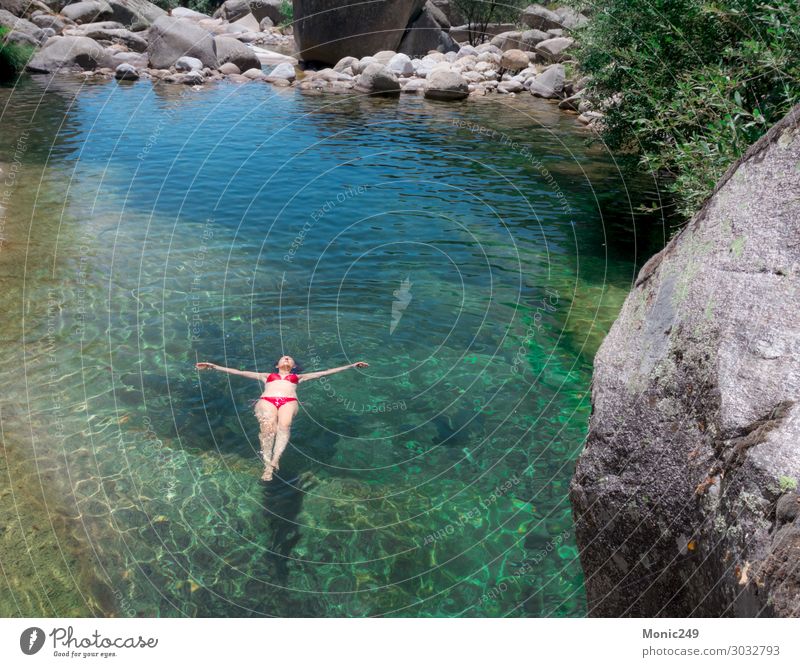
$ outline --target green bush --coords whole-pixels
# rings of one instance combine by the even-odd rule
[[[20,45],[12,42],[7,41],[7,36],[10,31],[7,27],[0,26],[0,81],[7,81],[15,78],[23,69],[33,54],[35,49],[31,46]]]
[[[756,139],[800,101],[800,0],[710,0],[607,0],[594,6],[589,25],[578,33],[577,57],[582,72],[590,77],[587,92],[594,101],[608,100],[619,92],[619,102],[603,109],[606,115],[602,137],[610,148],[638,152],[645,167],[667,174],[678,212],[687,217],[696,212],[726,169]],[[580,8],[588,3],[572,2]]]
[[[293,20],[293,3],[289,0],[282,0],[279,9],[282,19],[280,23],[280,27],[286,26],[292,24]]]

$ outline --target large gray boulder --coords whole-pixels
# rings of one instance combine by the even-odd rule
[[[136,52],[143,53],[147,50],[148,42],[139,34],[126,29],[115,29],[95,28],[83,31],[84,35],[98,41],[102,40],[124,45],[128,50]]]
[[[458,73],[445,69],[439,69],[433,71],[427,76],[424,91],[424,96],[429,99],[448,101],[460,100],[466,98],[469,94],[468,82]]]
[[[375,0],[367,3],[362,0],[294,0],[293,7],[294,22],[293,31],[298,51],[302,60],[333,65],[346,56],[363,57],[384,50],[396,51],[411,19],[415,18],[424,5],[425,0]]]
[[[106,0],[111,8],[111,14],[109,19],[120,22],[125,26],[134,31],[144,30],[151,26],[158,18],[167,15],[165,11],[147,0]]]
[[[221,18],[230,22],[235,21],[245,16],[251,12],[250,6],[248,0],[226,0],[213,14],[213,18]]]
[[[371,95],[388,96],[399,95],[400,91],[400,86],[397,77],[383,65],[377,62],[373,62],[366,66],[359,76],[355,88],[357,91]]]
[[[460,25],[466,22],[465,18],[451,0],[430,0],[430,4],[434,5],[437,9],[443,13],[451,25]]]
[[[535,52],[542,56],[546,61],[553,62],[561,62],[568,59],[571,50],[575,44],[575,40],[569,37],[556,37],[540,41],[535,47]]]
[[[572,31],[586,26],[589,22],[586,16],[569,7],[560,7],[554,10],[558,16],[562,27]]]
[[[260,68],[260,61],[253,51],[238,40],[232,37],[222,35],[214,37],[214,43],[217,59],[220,65],[230,62],[234,64],[243,72],[253,68]]]
[[[530,86],[530,91],[532,95],[547,99],[554,99],[562,97],[565,81],[565,69],[563,65],[559,64],[555,64],[550,66],[534,78]]]
[[[149,33],[149,43],[147,51],[149,57],[150,67],[158,69],[169,69],[181,56],[190,56],[198,59],[207,67],[216,68],[218,64],[212,35],[193,21],[164,15],[158,18],[151,27]]]
[[[521,22],[531,28],[546,31],[550,29],[562,27],[561,18],[556,12],[549,10],[538,4],[532,4],[522,11],[521,18]]]
[[[100,67],[110,66],[111,60],[105,49],[97,42],[89,37],[81,36],[56,36],[49,39],[41,50],[36,53],[27,65],[27,69],[32,72],[47,73],[63,70],[93,70]]]
[[[24,18],[19,18],[6,10],[0,8],[0,26],[7,28],[9,31],[4,38],[11,42],[33,46],[37,46],[43,42],[45,38],[45,34],[38,26]]]
[[[435,5],[431,0],[427,0],[423,10],[430,14],[443,31],[449,31],[451,24],[447,16],[444,11]]]
[[[800,241],[796,197],[800,187],[800,105],[756,143],[728,170],[703,208],[665,248],[643,266],[617,320],[596,356],[592,389],[593,408],[587,444],[578,462],[570,491],[590,611],[594,616],[800,616],[800,507],[796,490],[800,472]]]
[[[425,7],[410,24],[396,51],[412,57],[422,57],[432,50],[443,52],[457,51],[459,47],[442,28],[428,7]]]
[[[84,0],[66,6],[61,10],[61,14],[72,21],[79,24],[87,23],[101,20],[110,19],[112,12],[111,6],[104,0]]]
[[[281,12],[282,0],[249,0],[249,7],[251,12],[260,24],[266,18],[272,22],[272,25],[278,25],[286,19]]]

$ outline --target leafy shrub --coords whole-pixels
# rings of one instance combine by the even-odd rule
[[[282,19],[281,24],[282,26],[291,24],[293,21],[293,3],[289,0],[282,0],[279,9]]]
[[[7,27],[0,26],[0,81],[6,81],[12,79],[23,70],[25,66],[33,54],[35,49],[31,46],[21,45],[7,41],[7,36],[10,31]]]
[[[800,101],[800,0],[717,0],[714,4],[705,0],[607,0],[593,8],[589,25],[577,34],[579,45],[576,55],[583,73],[589,76],[588,94],[596,101],[607,100],[619,92],[618,101],[603,109],[606,114],[603,138],[610,148],[638,152],[645,167],[667,174],[679,214],[689,217],[696,212],[732,161],[740,157],[748,146]],[[579,8],[588,3],[571,2]]]

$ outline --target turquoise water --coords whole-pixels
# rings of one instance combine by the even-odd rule
[[[653,221],[632,212],[654,189],[646,179],[623,179],[616,164],[574,119],[542,101],[523,98],[449,105],[404,97],[398,101],[313,97],[258,84],[191,89],[137,84],[58,82],[49,88],[33,77],[0,92],[2,159],[11,178],[0,256],[2,431],[5,466],[0,504],[13,528],[0,544],[0,559],[10,587],[0,595],[4,615],[224,616],[581,616],[586,609],[566,488],[586,431],[592,356],[618,311],[638,266],[662,243]],[[278,480],[260,483],[257,430],[250,402],[260,391],[252,380],[193,370],[198,359],[266,372],[281,353],[292,354],[307,372],[366,359],[371,366],[300,386],[300,409]]]

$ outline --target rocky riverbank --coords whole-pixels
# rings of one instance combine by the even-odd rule
[[[58,0],[0,0],[0,24],[10,29],[7,40],[37,48],[26,69],[35,74],[79,73],[88,77],[114,77],[121,82],[148,79],[168,83],[198,86],[225,79],[238,83],[261,82],[311,93],[383,95],[420,94],[432,99],[449,101],[491,95],[529,95],[556,101],[563,110],[576,113],[584,124],[596,123],[603,117],[598,105],[583,97],[585,81],[575,76],[576,64],[569,58],[576,41],[569,31],[579,29],[589,19],[567,8],[551,11],[533,4],[520,15],[520,25],[487,25],[487,42],[474,46],[468,44],[470,26],[452,26],[450,17],[459,18],[446,0],[391,2],[391,13],[336,5],[316,14],[314,2],[295,0],[295,22],[282,18],[279,0],[228,0],[212,17],[180,6],[167,12],[145,0],[86,0],[65,4]]]
[[[756,143],[726,172],[711,198],[681,233],[643,267],[617,321],[596,356],[592,388],[593,409],[589,435],[570,489],[590,611],[596,616],[800,616],[800,498],[796,490],[800,479],[800,346],[797,339],[800,328],[800,249],[796,205],[791,195],[800,188],[800,104]]]

